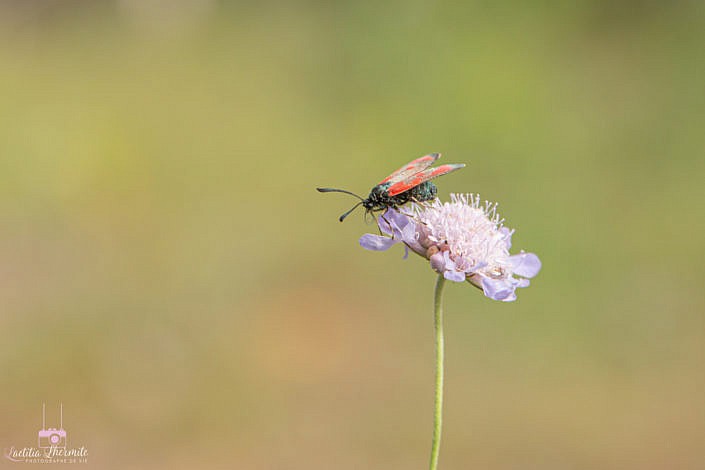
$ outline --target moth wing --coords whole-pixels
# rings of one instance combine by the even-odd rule
[[[393,184],[397,182],[408,178],[413,175],[418,173],[432,165],[442,155],[438,153],[432,153],[416,159],[401,167],[379,183],[380,184],[389,182]]]
[[[465,167],[465,164],[445,164],[437,167],[428,169],[411,175],[405,179],[392,184],[387,191],[388,196],[395,196],[405,192],[425,182],[437,177]]]

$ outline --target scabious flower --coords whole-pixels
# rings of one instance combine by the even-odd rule
[[[407,254],[409,249],[429,260],[432,269],[443,275],[445,279],[457,282],[467,281],[484,291],[485,296],[495,300],[516,301],[515,289],[529,286],[529,280],[539,272],[542,264],[536,254],[522,252],[510,256],[512,230],[503,226],[503,221],[497,213],[497,204],[486,202],[482,205],[479,195],[467,194],[451,194],[451,202],[442,203],[438,198],[429,204],[415,205],[402,211],[389,208],[377,221],[381,232],[386,235],[365,234],[360,239],[361,247],[375,251],[385,251],[395,244],[404,243]]]

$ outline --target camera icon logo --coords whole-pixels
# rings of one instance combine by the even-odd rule
[[[67,434],[63,427],[63,404],[61,404],[60,419],[60,425],[59,429],[55,428],[46,428],[45,409],[45,404],[43,404],[43,422],[42,429],[38,431],[38,448],[49,448],[53,447],[60,448],[66,448],[67,438]]]
[[[66,431],[62,429],[50,428],[48,429],[43,429],[38,432],[38,438],[39,448],[46,448],[53,447],[66,448]]]

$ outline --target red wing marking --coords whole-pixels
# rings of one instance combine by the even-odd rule
[[[391,182],[392,184],[405,179],[427,168],[435,162],[442,155],[438,153],[434,153],[416,159],[401,167],[379,183],[380,184]]]
[[[405,192],[427,181],[437,177],[465,167],[465,164],[445,164],[437,167],[428,169],[412,175],[404,180],[395,183],[390,186],[387,191],[388,196],[395,196]]]

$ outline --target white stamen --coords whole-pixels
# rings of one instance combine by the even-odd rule
[[[493,278],[504,278],[512,274],[505,234],[500,231],[504,221],[497,212],[497,204],[486,201],[482,204],[479,194],[451,194],[451,202],[442,203],[437,199],[423,207],[418,205],[414,209],[416,219],[423,223],[428,231],[428,239],[438,244],[447,241],[452,259],[461,258],[482,265],[479,271]]]

